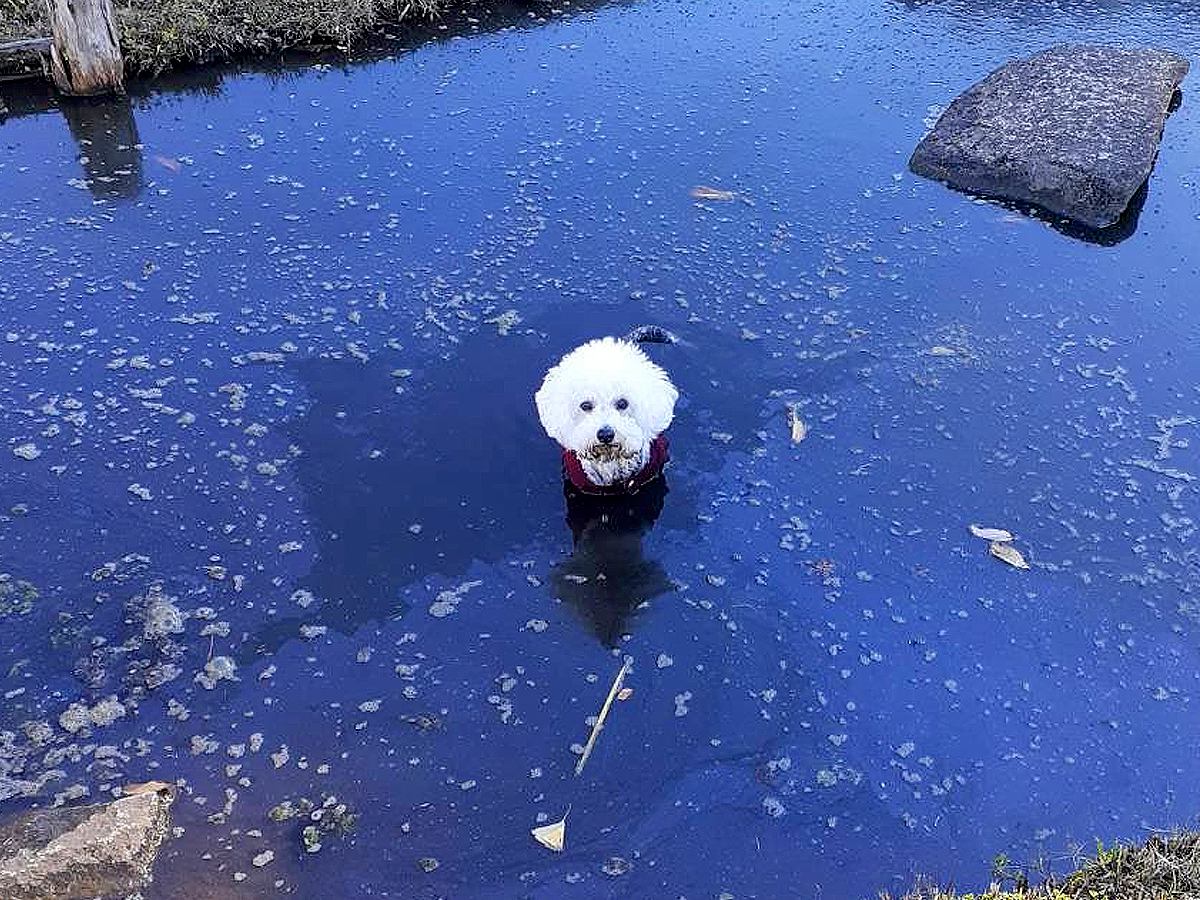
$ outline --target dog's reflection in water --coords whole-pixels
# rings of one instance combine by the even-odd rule
[[[627,622],[640,604],[673,589],[673,584],[659,563],[644,556],[643,539],[660,515],[668,489],[665,478],[661,475],[631,495],[595,495],[582,493],[567,480],[564,484],[568,525],[572,533],[574,548],[572,555],[552,570],[551,581],[557,596],[575,609],[605,646],[615,647],[626,632]]]

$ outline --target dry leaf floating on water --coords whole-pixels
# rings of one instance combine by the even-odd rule
[[[808,427],[806,423],[800,415],[798,409],[793,405],[789,405],[787,409],[788,420],[790,428],[791,439],[794,444],[797,444],[804,440],[808,433]]]
[[[174,784],[161,781],[150,781],[142,783],[135,783],[124,785],[121,790],[124,795],[128,796],[149,793],[167,793],[173,796],[176,789]]]
[[[563,852],[565,841],[565,831],[566,815],[557,822],[531,829],[531,833],[535,840],[552,851]]]
[[[708,186],[696,186],[691,189],[690,194],[692,198],[699,200],[716,201],[725,202],[734,200],[736,196],[735,192]]]
[[[1010,542],[1014,539],[1012,533],[1004,529],[980,526],[975,524],[971,524],[968,526],[972,535],[985,540],[997,542]]]
[[[1019,550],[1011,544],[994,541],[989,546],[991,555],[1018,569],[1030,569],[1029,565]]]
[[[627,687],[623,687],[617,695],[617,701],[627,701],[633,694],[633,688]]]

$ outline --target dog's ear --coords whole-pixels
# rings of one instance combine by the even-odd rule
[[[675,405],[679,396],[678,391],[665,371],[656,365],[651,364],[653,370],[646,382],[639,386],[639,418],[647,432],[656,436],[667,430],[673,419]]]
[[[566,432],[569,425],[568,399],[565,395],[566,388],[564,375],[560,365],[549,370],[534,398],[539,418],[547,434],[561,445],[566,446]]]

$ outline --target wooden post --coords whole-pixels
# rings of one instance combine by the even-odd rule
[[[48,38],[28,38],[0,43],[0,57],[17,54],[36,52],[48,52],[52,44],[52,40]]]
[[[117,29],[110,0],[46,0],[53,39],[51,50],[51,73],[57,89],[65,94],[78,96],[124,92],[124,68]]]

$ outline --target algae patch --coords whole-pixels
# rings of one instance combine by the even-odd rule
[[[0,619],[11,616],[28,614],[39,597],[39,592],[30,582],[15,578],[7,573],[0,573]]]

